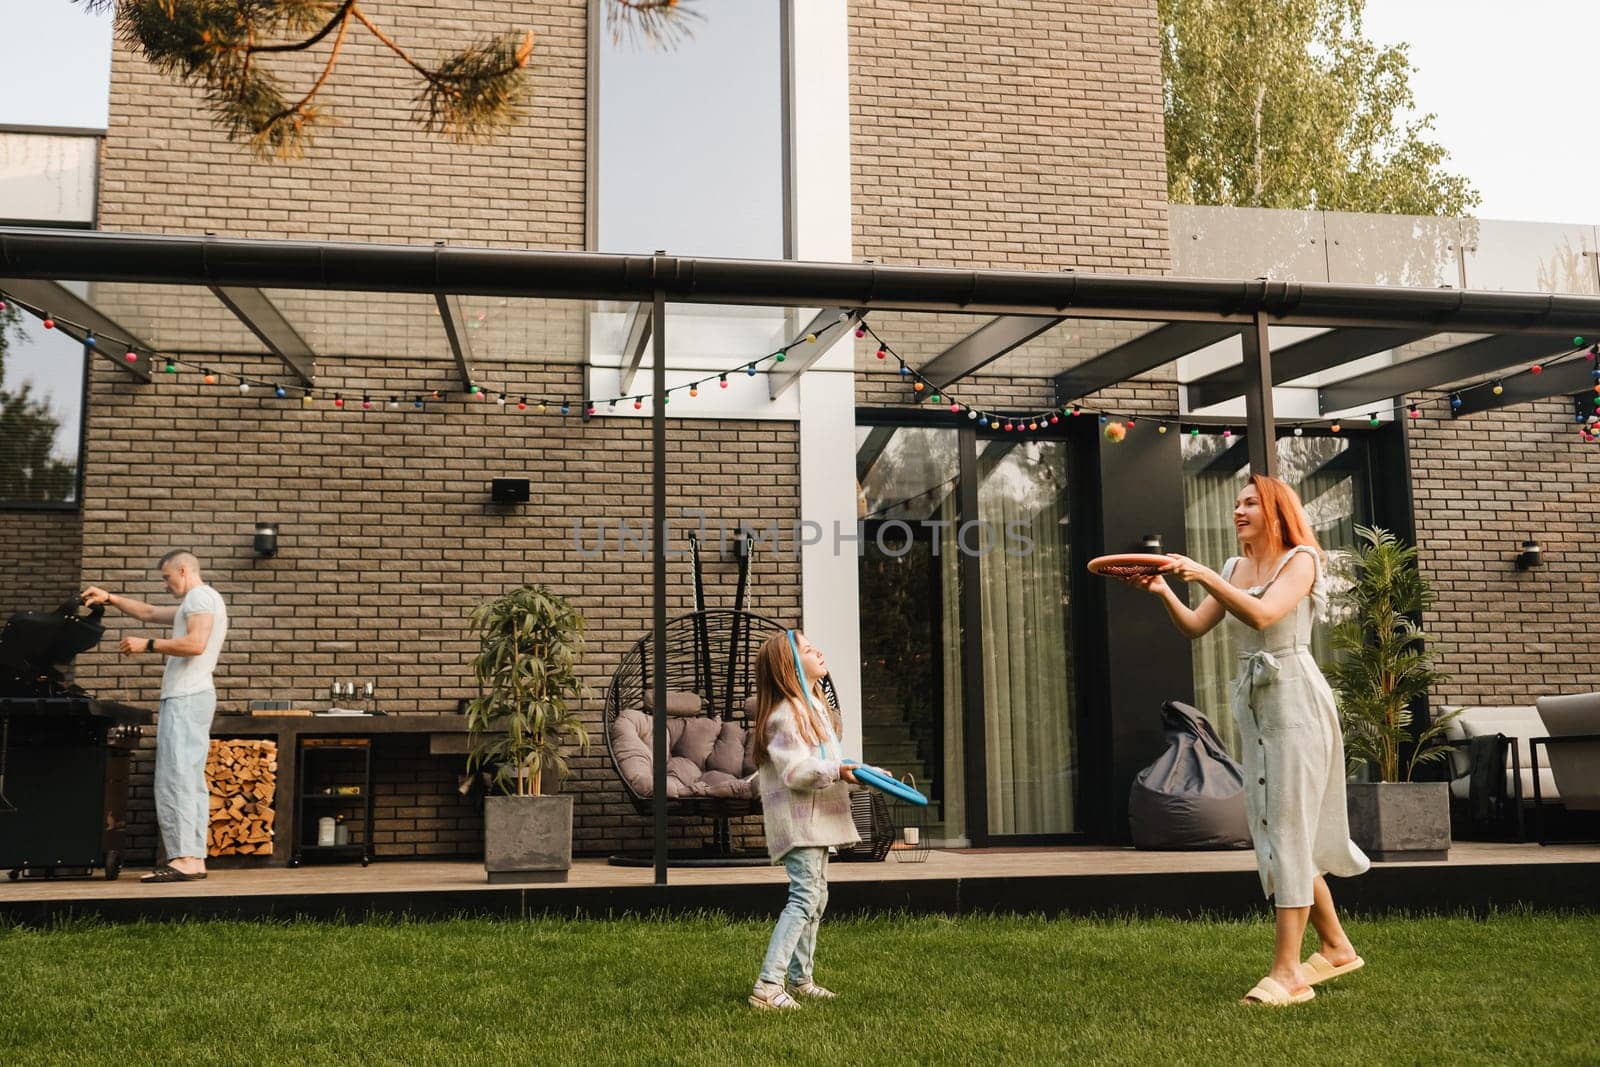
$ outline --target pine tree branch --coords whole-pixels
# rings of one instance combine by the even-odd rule
[[[418,63],[395,42],[382,32],[380,28],[369,19],[353,0],[349,0],[349,4],[356,18],[380,41],[422,76],[430,81],[434,79],[433,73]]]
[[[250,54],[301,51],[314,46],[336,28],[340,28],[343,34],[342,27],[346,24],[351,10],[355,5],[355,0],[344,0],[338,12],[321,28],[308,38],[299,42],[258,46],[252,45],[245,50]]]

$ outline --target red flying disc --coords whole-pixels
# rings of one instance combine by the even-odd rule
[[[1167,571],[1175,562],[1167,556],[1145,553],[1125,553],[1099,556],[1088,563],[1089,572],[1109,577],[1141,577]]]

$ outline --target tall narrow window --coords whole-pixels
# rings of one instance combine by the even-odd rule
[[[780,0],[698,0],[693,10],[704,17],[688,23],[693,35],[672,48],[656,49],[636,39],[613,40],[609,27],[601,26],[598,79],[597,196],[595,251],[645,253],[661,249],[675,255],[773,259],[784,257],[784,150],[783,67]]]

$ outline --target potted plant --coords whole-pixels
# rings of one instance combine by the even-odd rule
[[[546,784],[559,785],[569,771],[562,749],[571,740],[587,753],[589,736],[574,710],[574,702],[586,692],[575,670],[585,622],[568,600],[541,585],[525,585],[474,609],[470,621],[482,644],[472,666],[481,694],[468,703],[469,773],[491,771],[493,790],[485,803],[485,864],[489,882],[565,881],[571,864],[572,797],[546,794]]]
[[[1345,616],[1332,630],[1333,645],[1341,655],[1327,673],[1338,698],[1347,760],[1352,770],[1370,766],[1377,780],[1347,784],[1351,837],[1373,860],[1444,860],[1451,845],[1447,782],[1412,782],[1417,766],[1443,760],[1450,750],[1442,738],[1458,711],[1440,717],[1414,735],[1412,708],[1446,677],[1432,668],[1419,618],[1435,599],[1429,584],[1416,567],[1417,548],[1404,545],[1387,530],[1357,526],[1358,545],[1347,557],[1349,585],[1335,597]]]

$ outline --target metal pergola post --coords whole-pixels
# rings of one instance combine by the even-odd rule
[[[1244,374],[1244,394],[1246,402],[1246,436],[1252,473],[1271,477],[1277,477],[1274,413],[1273,409],[1271,355],[1268,320],[1264,313],[1259,310],[1253,313],[1251,324],[1241,333]]]
[[[658,285],[653,294],[652,325],[653,356],[652,469],[653,624],[656,669],[654,675],[654,712],[652,716],[654,860],[654,883],[663,886],[668,882],[667,749],[667,673],[664,666],[667,660],[667,590],[666,383],[665,290]],[[659,251],[654,265],[658,279],[665,264]]]

